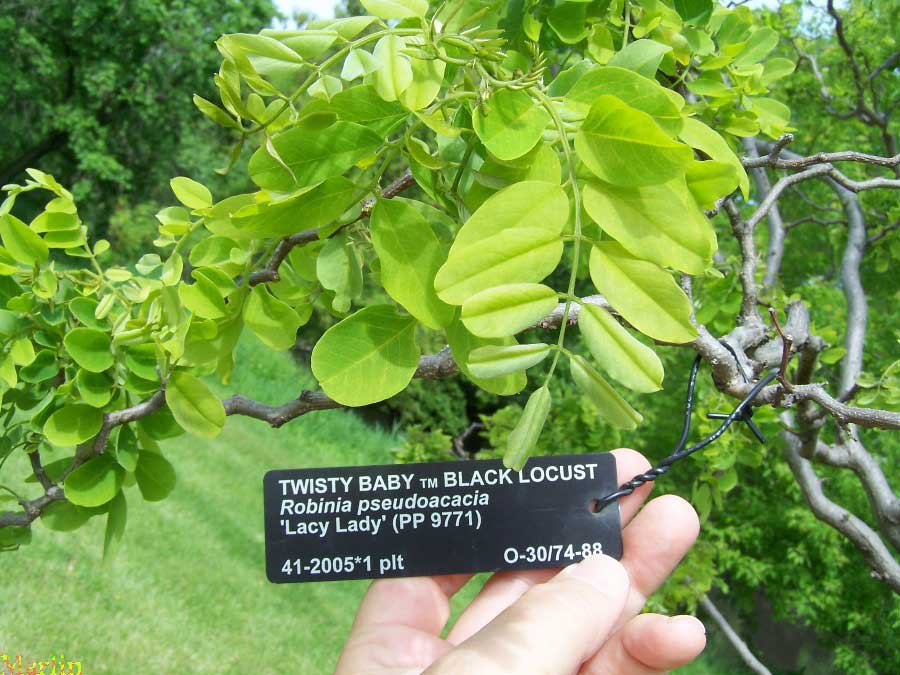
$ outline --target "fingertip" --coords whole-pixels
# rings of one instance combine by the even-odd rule
[[[670,520],[677,524],[685,534],[690,534],[693,542],[699,536],[700,530],[700,519],[696,510],[692,504],[680,496],[672,494],[662,495],[653,500],[659,509],[665,512]]]
[[[611,451],[616,460],[617,484],[621,485],[631,480],[636,476],[647,472],[652,466],[646,457],[639,452],[628,448],[618,448]],[[635,489],[633,493],[624,497],[619,500],[622,526],[626,525],[634,517],[653,488],[652,481],[644,484]]]
[[[706,646],[706,631],[702,622],[694,616],[684,615],[669,617],[657,614],[644,614],[636,617],[629,622],[622,631],[622,639],[623,647],[630,657],[652,670],[669,670],[684,666],[699,656]]]
[[[649,460],[641,453],[633,449],[627,448],[617,448],[609,452],[616,457],[617,468],[620,472],[620,479],[623,478],[622,470],[625,470],[625,480],[620,480],[620,482],[630,479],[633,475],[646,472],[651,466]]]

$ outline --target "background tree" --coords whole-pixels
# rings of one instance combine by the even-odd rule
[[[167,0],[125,3],[102,0],[81,1],[55,0],[39,3],[16,0],[6,3],[0,21],[0,87],[4,93],[0,117],[0,186],[24,179],[25,168],[40,165],[71,187],[87,219],[104,236],[117,206],[132,207],[165,199],[164,187],[169,177],[183,173],[225,187],[213,169],[221,165],[226,136],[213,125],[197,124],[196,111],[189,101],[194,93],[211,98],[215,89],[210,77],[218,66],[217,55],[208,45],[223,32],[257,31],[270,23],[276,11],[269,0],[214,2],[186,2]]]

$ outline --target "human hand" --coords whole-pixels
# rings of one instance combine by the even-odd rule
[[[336,671],[339,675],[409,675],[413,673],[446,674],[512,675],[539,673],[594,675],[649,675],[679,667],[696,658],[705,646],[705,628],[692,616],[667,617],[657,614],[639,614],[648,596],[660,586],[695,541],[699,531],[698,517],[687,501],[672,495],[655,498],[637,513],[653,485],[648,483],[620,501],[624,551],[621,563],[606,556],[594,556],[563,569],[496,572],[455,623],[445,640],[440,637],[450,613],[449,598],[471,578],[469,574],[377,580],[372,584],[359,609]],[[633,450],[615,449],[619,485],[650,468],[646,458]]]

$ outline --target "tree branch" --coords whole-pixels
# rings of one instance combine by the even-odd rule
[[[772,206],[780,193],[784,188],[779,181],[769,194],[766,199],[751,219],[745,222],[742,218],[738,208],[731,199],[727,199],[723,202],[723,206],[730,221],[733,233],[740,246],[742,263],[740,273],[740,280],[743,292],[740,317],[743,324],[762,324],[757,307],[758,297],[758,289],[756,281],[757,260],[754,237],[755,227]]]
[[[293,248],[311,243],[320,239],[320,231],[316,228],[311,228],[281,239],[264,268],[250,273],[249,284],[253,286],[263,283],[280,281],[278,269]],[[415,180],[408,168],[402,175],[381,191],[380,198],[391,199],[415,184]],[[368,199],[363,202],[360,216],[352,222],[368,218],[375,203],[375,199]],[[333,230],[332,234],[338,230]]]
[[[787,230],[776,201],[771,207],[768,213],[768,242],[765,273],[763,279],[763,287],[770,288],[774,286],[780,274],[786,231]],[[756,186],[759,199],[765,200],[771,190],[771,184],[764,165],[757,167],[750,167]],[[751,158],[759,158],[755,140],[745,137],[742,141],[745,150]],[[780,141],[784,141],[784,145],[776,146],[767,158],[771,161],[778,161],[777,158],[786,143],[793,139],[793,135],[784,135]]]
[[[855,428],[839,436],[839,442],[833,445],[829,445],[820,441],[816,445],[812,459],[839,468],[850,469],[856,474],[864,488],[869,499],[872,511],[876,516],[881,531],[897,550],[900,551],[900,501],[889,484],[880,464],[874,456],[867,451],[859,439]]]
[[[768,668],[760,662],[750,650],[746,643],[731,626],[707,595],[700,600],[700,605],[707,614],[711,617],[730,643],[734,648],[746,666],[752,671],[758,675],[772,675]]]
[[[795,155],[793,159],[784,159],[771,154],[761,157],[757,154],[753,154],[748,148],[755,148],[756,142],[751,139],[745,139],[745,146],[748,150],[748,156],[741,159],[743,166],[747,169],[755,169],[763,167],[794,170],[806,168],[818,164],[828,164],[838,162],[854,162],[889,168],[900,166],[900,155],[886,157],[853,151],[827,152],[821,152],[806,156]]]
[[[885,583],[896,592],[900,594],[900,565],[874,530],[859,518],[830,500],[824,493],[821,481],[809,460],[803,457],[804,441],[799,435],[786,428],[782,433],[785,440],[785,456],[806,500],[815,516],[842,534],[862,553],[876,577]],[[791,416],[785,412],[787,425],[791,423]],[[812,443],[814,448],[817,442],[813,438]]]

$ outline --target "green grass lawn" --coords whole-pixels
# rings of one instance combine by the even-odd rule
[[[153,504],[143,502],[134,488],[128,490],[128,526],[119,552],[112,564],[101,564],[104,520],[96,519],[75,533],[55,533],[36,524],[32,544],[0,559],[3,608],[0,612],[0,653],[22,654],[29,659],[46,659],[63,651],[68,659],[81,661],[85,675],[140,673],[328,673],[332,669],[368,581],[274,585],[265,580],[261,480],[268,469],[392,462],[391,449],[399,444],[397,436],[373,429],[346,410],[314,413],[276,431],[253,419],[230,418],[221,436],[209,442],[187,437],[167,442],[163,449],[178,471],[178,485],[168,500]],[[236,381],[222,393],[238,392],[271,403],[282,402],[313,381],[286,353],[273,354],[248,342],[241,345]],[[739,671],[716,669],[705,662],[683,672],[695,675]],[[454,604],[459,607],[478,589],[478,580],[462,591]],[[5,475],[21,475],[25,467],[9,461]]]

